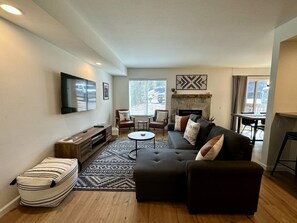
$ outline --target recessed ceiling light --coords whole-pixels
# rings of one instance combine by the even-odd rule
[[[98,65],[103,65],[99,62],[95,63]]]
[[[4,10],[10,13],[17,15],[22,15],[22,14],[21,10],[18,9],[12,6],[5,4],[1,4],[0,7]]]

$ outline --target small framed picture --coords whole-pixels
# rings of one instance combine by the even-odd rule
[[[108,83],[104,83],[103,81],[103,99],[105,100],[109,100],[109,84]]]

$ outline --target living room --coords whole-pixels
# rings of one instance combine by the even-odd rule
[[[166,108],[170,108],[171,93],[170,88],[175,87],[176,75],[181,74],[208,74],[207,90],[201,91],[184,90],[176,93],[189,94],[193,93],[202,94],[208,92],[212,94],[211,115],[215,117],[215,123],[226,128],[230,128],[232,79],[232,75],[270,75],[271,87],[267,112],[267,125],[261,158],[261,164],[265,167],[271,167],[274,163],[279,146],[283,138],[279,136],[281,132],[297,130],[296,122],[275,117],[275,113],[281,111],[296,111],[295,95],[297,91],[294,85],[296,78],[294,71],[295,48],[296,42],[282,42],[297,35],[296,21],[293,11],[297,6],[291,2],[291,8],[290,15],[281,27],[271,30],[274,39],[273,48],[268,58],[272,56],[272,63],[255,67],[231,66],[227,67],[219,66],[214,66],[210,64],[193,66],[161,68],[159,67],[141,68],[126,67],[115,55],[111,56],[107,53],[100,56],[110,63],[103,68],[93,63],[89,63],[90,56],[90,48],[78,41],[77,48],[69,52],[61,46],[67,43],[67,38],[57,43],[53,42],[60,32],[54,33],[49,40],[44,37],[42,30],[38,33],[33,33],[34,23],[27,23],[26,19],[15,18],[1,11],[0,27],[1,39],[1,87],[0,91],[1,99],[1,129],[3,133],[0,138],[1,164],[1,191],[0,204],[1,216],[17,205],[19,201],[17,188],[9,185],[10,181],[18,175],[35,165],[46,157],[54,155],[54,144],[59,140],[77,133],[98,123],[109,123],[115,126],[115,108],[129,108],[128,89],[129,79],[165,79],[167,83]],[[62,115],[60,111],[60,72],[64,72],[97,82],[97,109],[90,111]],[[29,4],[22,9],[27,17],[31,10],[41,7],[31,1],[26,3],[15,1],[2,1],[6,3],[12,3],[16,6],[24,4]],[[109,84],[109,100],[103,100],[103,82]],[[81,49],[86,58],[80,57],[75,53]],[[40,21],[49,15],[42,10]],[[67,36],[70,32],[64,28],[61,32]],[[289,57],[294,59],[285,60]],[[62,28],[59,22],[58,27]]]

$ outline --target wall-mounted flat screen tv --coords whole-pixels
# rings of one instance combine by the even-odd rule
[[[75,112],[79,112],[84,111],[91,110],[96,108],[96,82],[88,80],[61,72],[61,103],[62,101],[61,109],[61,113],[64,114]]]

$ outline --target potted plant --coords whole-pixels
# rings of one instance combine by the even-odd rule
[[[176,93],[176,92],[175,88],[171,88],[172,93]]]

